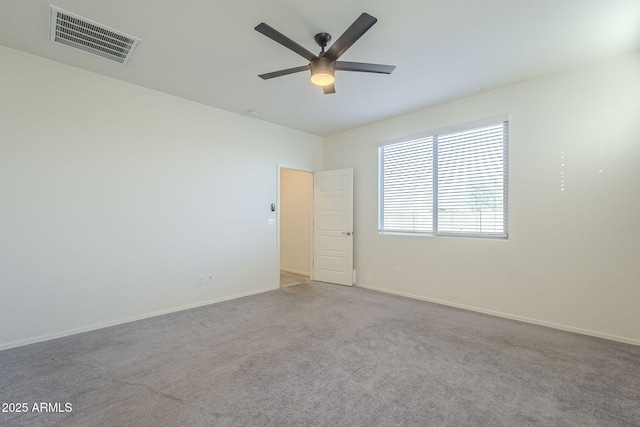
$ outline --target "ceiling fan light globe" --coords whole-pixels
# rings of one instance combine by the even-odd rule
[[[323,57],[319,57],[310,62],[311,74],[311,81],[314,85],[321,86],[326,86],[330,85],[334,83],[334,62],[327,58]]]
[[[311,81],[314,85],[321,86],[326,86],[330,85],[334,83],[335,79],[333,75],[330,71],[320,71],[311,75]]]

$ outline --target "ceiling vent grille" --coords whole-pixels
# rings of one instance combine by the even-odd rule
[[[140,41],[139,39],[117,31],[103,25],[65,11],[51,5],[51,15],[49,40],[66,45],[97,55],[122,64],[127,64]]]

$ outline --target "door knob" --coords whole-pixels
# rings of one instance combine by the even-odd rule
[[[349,236],[353,233],[349,232],[342,232],[342,234],[344,234],[348,236]]]

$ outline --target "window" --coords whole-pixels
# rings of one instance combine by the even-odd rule
[[[478,123],[470,124],[452,129],[430,133],[379,147],[379,232],[416,233],[446,235],[507,237],[507,163],[508,123],[505,117]]]

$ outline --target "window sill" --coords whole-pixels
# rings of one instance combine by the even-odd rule
[[[444,233],[429,233],[409,232],[387,231],[380,231],[379,229],[378,234],[381,235],[399,236],[422,237],[442,237],[465,238],[480,239],[503,240],[508,240],[508,235],[501,234],[491,235],[480,235],[466,234]]]

